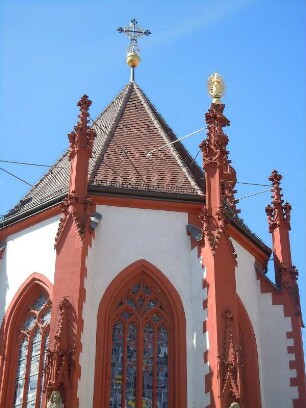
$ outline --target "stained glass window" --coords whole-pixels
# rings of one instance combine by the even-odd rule
[[[45,295],[41,294],[31,306],[21,324],[19,335],[19,352],[16,379],[16,384],[13,408],[37,408],[41,407],[42,399],[42,390],[43,370],[46,352],[48,346],[50,317],[51,317],[50,303],[48,299]]]
[[[141,280],[127,290],[126,294],[119,300],[114,316],[112,327],[112,346],[110,392],[109,408],[168,408],[168,359],[169,325],[159,290],[154,288],[145,280]]]

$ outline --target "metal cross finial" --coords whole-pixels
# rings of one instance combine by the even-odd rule
[[[140,52],[137,41],[138,41],[138,39],[144,36],[148,36],[152,33],[148,30],[144,30],[137,25],[138,23],[137,19],[132,19],[129,25],[124,28],[120,27],[116,30],[120,33],[125,33],[130,39],[130,43],[128,47],[128,52]]]

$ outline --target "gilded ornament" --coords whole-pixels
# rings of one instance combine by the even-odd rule
[[[141,60],[139,56],[136,52],[132,51],[127,54],[126,59],[127,65],[132,68],[134,68],[138,66]]]
[[[120,33],[124,33],[129,37],[130,41],[128,48],[128,52],[126,58],[127,65],[131,68],[131,81],[134,81],[134,70],[139,64],[141,60],[139,55],[140,51],[138,44],[138,39],[144,36],[148,36],[152,33],[148,30],[145,30],[139,27],[137,19],[132,19],[128,26],[124,27],[120,27],[116,30]]]
[[[225,92],[225,84],[223,79],[220,74],[216,73],[213,73],[208,79],[208,91],[210,95],[213,99],[212,103],[219,104],[221,104],[221,97],[224,96]]]

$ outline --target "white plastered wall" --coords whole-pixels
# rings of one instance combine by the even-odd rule
[[[290,387],[290,378],[296,376],[295,370],[289,370],[289,360],[294,357],[287,353],[287,346],[292,345],[292,339],[287,339],[286,332],[291,331],[291,319],[284,316],[283,305],[272,305],[272,297],[270,293],[261,293],[259,280],[257,278],[254,265],[256,260],[249,252],[233,240],[234,247],[237,254],[238,266],[236,270],[236,280],[237,292],[244,305],[252,323],[256,339],[259,362],[261,396],[263,408],[287,408],[292,407],[292,399],[298,397],[297,387]]]
[[[2,322],[3,316],[14,296],[18,290],[29,276],[33,273],[39,273],[47,277],[53,284],[55,268],[55,259],[56,253],[54,249],[54,244],[59,222],[59,216],[56,216],[25,229],[8,237],[1,264],[0,277],[0,321]]]
[[[191,251],[190,240],[186,233],[186,226],[188,222],[188,217],[186,213],[105,206],[98,206],[97,211],[102,214],[102,219],[96,230],[96,236],[89,251],[87,259],[87,277],[85,281],[86,299],[83,310],[84,328],[82,336],[82,351],[80,362],[82,368],[78,391],[80,406],[91,406],[94,386],[97,316],[99,304],[106,289],[112,280],[125,268],[132,263],[140,259],[144,259],[154,265],[165,274],[177,291],[182,301],[186,317],[187,363],[187,370],[188,408],[201,408],[205,406],[204,381],[205,368],[203,362],[203,354],[205,347],[205,342],[203,332],[203,311],[202,304],[204,297],[202,287],[203,269],[196,249]]]

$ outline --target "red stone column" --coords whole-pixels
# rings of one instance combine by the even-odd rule
[[[234,197],[234,188],[236,181],[235,171],[230,165],[227,149],[228,138],[223,131],[223,127],[231,124],[223,114],[224,105],[219,103],[212,103],[206,117],[206,121],[208,129],[208,136],[200,145],[203,155],[203,167],[205,172],[206,188],[206,199],[201,214],[203,229],[202,255],[203,265],[206,269],[206,284],[208,291],[207,308],[208,312],[207,327],[209,341],[208,360],[211,369],[206,382],[210,388],[211,407],[222,408],[228,408],[232,402],[239,402],[241,398],[242,386],[241,381],[239,336],[238,327],[238,309],[235,278],[236,256],[227,229],[228,218],[226,212],[237,213]]]
[[[266,211],[268,218],[269,230],[272,235],[274,260],[275,278],[276,283],[280,290],[280,294],[283,300],[285,316],[291,316],[292,328],[292,332],[287,333],[287,337],[293,339],[293,346],[287,351],[294,355],[294,359],[290,362],[289,369],[296,369],[297,375],[295,378],[291,378],[291,386],[298,386],[299,398],[294,401],[294,408],[301,408],[306,407],[306,393],[305,370],[301,328],[303,325],[300,302],[298,283],[297,285],[298,272],[296,268],[292,263],[289,232],[291,228],[290,221],[291,206],[288,202],[284,203],[282,191],[280,184],[282,177],[275,169],[269,178],[272,184],[272,202],[266,207]]]
[[[59,391],[66,408],[75,408],[79,406],[77,394],[78,381],[80,377],[80,371],[79,358],[82,347],[81,342],[81,336],[83,328],[82,311],[85,298],[84,279],[86,275],[86,267],[85,262],[92,235],[89,225],[89,216],[93,209],[92,205],[87,195],[89,158],[92,154],[93,141],[95,137],[95,131],[88,127],[89,107],[92,103],[85,94],[77,104],[80,108],[79,121],[73,132],[69,134],[70,147],[69,156],[71,164],[70,171],[69,193],[62,204],[62,215],[55,243],[56,251],[55,277],[54,283],[50,332],[50,343],[46,363],[45,388],[48,398],[53,390]]]

